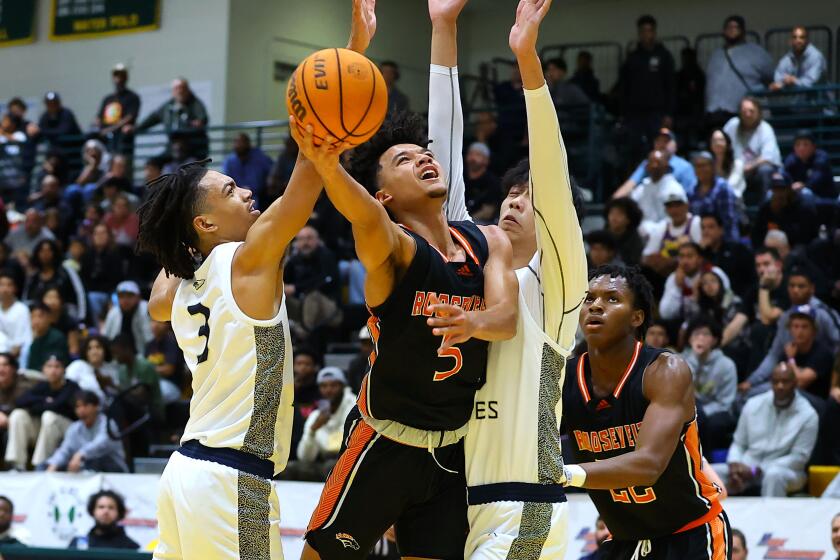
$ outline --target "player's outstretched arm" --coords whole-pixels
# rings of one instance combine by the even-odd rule
[[[457,20],[467,0],[427,0],[432,26],[431,57],[429,88],[429,136],[434,153],[445,174],[448,191],[448,196],[445,209],[449,221],[463,221],[471,219],[466,209],[463,170],[463,151],[464,119],[460,99],[457,62]]]
[[[516,20],[509,35],[509,44],[517,59],[523,81],[527,112],[529,137],[530,193],[535,215],[542,291],[544,295],[543,330],[556,341],[566,347],[573,345],[577,324],[575,312],[582,301],[588,286],[586,257],[582,234],[574,205],[566,152],[553,100],[546,84],[536,46],[540,27],[552,4],[552,0],[521,0],[517,9]]]
[[[513,269],[512,247],[508,238],[497,226],[480,226],[487,240],[490,254],[484,268],[484,288],[485,310],[465,312],[461,307],[434,302],[429,308],[433,315],[426,323],[432,328],[434,335],[444,337],[439,353],[450,347],[473,338],[489,341],[494,341],[510,339],[516,334],[519,283]]]
[[[566,466],[567,484],[590,489],[615,489],[639,486],[652,486],[665,470],[678,444],[684,426],[694,418],[695,411],[694,392],[691,373],[683,358],[669,353],[662,355],[648,367],[644,374],[643,394],[650,402],[644,416],[641,429],[633,452],[601,461]]]
[[[336,209],[351,223],[357,255],[367,271],[366,294],[369,305],[376,306],[385,301],[391,292],[396,280],[397,271],[408,265],[413,257],[415,246],[413,239],[392,222],[384,207],[344,170],[339,161],[340,154],[351,146],[330,137],[320,146],[314,146],[311,124],[304,132],[299,131],[293,120],[291,128],[293,137],[297,141],[301,151],[313,164],[323,180],[327,194]]]

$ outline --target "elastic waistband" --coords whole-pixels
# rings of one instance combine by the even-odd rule
[[[467,424],[455,430],[449,431],[433,431],[417,429],[391,420],[380,420],[362,414],[362,419],[378,433],[383,436],[404,445],[426,449],[431,449],[445,447],[457,443],[467,434]]]
[[[544,503],[561,503],[567,501],[565,489],[561,484],[547,484],[512,482],[498,483],[468,487],[468,505],[477,505],[502,501],[514,501]]]
[[[246,452],[229,448],[214,448],[206,446],[195,440],[191,440],[182,444],[178,452],[184,456],[199,460],[211,461],[264,479],[272,479],[274,471],[274,465],[271,461],[259,458]]]

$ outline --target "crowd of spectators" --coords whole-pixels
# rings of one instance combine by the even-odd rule
[[[681,352],[694,372],[701,438],[708,458],[734,493],[786,494],[804,489],[809,461],[839,462],[840,444],[827,427],[840,416],[840,233],[834,221],[838,192],[828,156],[808,129],[797,132],[792,152],[783,153],[754,89],[794,90],[824,81],[826,62],[802,26],[792,29],[791,48],[776,65],[761,46],[747,42],[745,19],[734,15],[724,21],[724,46],[713,53],[704,72],[691,48],[682,52],[680,69],[657,37],[657,21],[644,15],[637,22],[638,42],[620,69],[618,83],[605,93],[594,73],[592,53],[580,51],[573,74],[562,57],[546,61],[545,73],[569,147],[577,141],[578,108],[600,105],[614,112],[633,161],[605,205],[602,228],[585,227],[591,266],[620,263],[640,266],[653,284],[658,301],[656,320],[647,335],[647,343]],[[191,390],[190,375],[169,325],[149,319],[146,298],[157,269],[147,256],[133,254],[139,226],[136,211],[149,181],[208,155],[207,110],[182,77],[173,81],[171,98],[140,121],[141,99],[128,88],[128,68],[119,64],[112,69],[114,91],[105,96],[86,134],[57,92],[47,92],[38,123],[26,120],[27,105],[16,97],[0,120],[0,236],[0,431],[5,469],[128,471],[134,457],[148,454],[151,443],[176,444],[183,427]],[[294,341],[295,421],[287,479],[323,480],[339,453],[344,419],[360,387],[372,347],[365,325],[364,270],[355,258],[349,227],[325,198],[320,199],[308,225],[299,232],[284,268],[285,293]],[[527,152],[527,124],[521,78],[517,69],[494,89],[496,109],[476,113],[464,157],[467,206],[477,222],[494,223],[505,197],[500,177]],[[221,170],[252,191],[262,210],[283,194],[298,152],[293,140],[277,155],[264,152],[247,133],[239,133],[222,163]],[[143,182],[135,181],[135,135],[158,125],[168,136],[164,152],[143,162]],[[398,89],[399,66],[382,62],[392,113],[409,109],[408,97]],[[40,144],[46,144],[46,156],[36,159]]]

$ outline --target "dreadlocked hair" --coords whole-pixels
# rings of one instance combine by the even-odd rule
[[[147,195],[138,212],[140,222],[137,246],[137,253],[146,252],[152,254],[168,276],[172,274],[183,279],[191,279],[195,271],[195,256],[198,252],[198,236],[192,225],[192,220],[199,212],[204,199],[204,194],[198,185],[208,171],[204,166],[212,160],[206,159],[184,165],[173,173],[164,175],[147,184]]]
[[[351,176],[368,190],[373,195],[379,190],[378,179],[378,173],[381,167],[379,161],[382,155],[393,146],[401,144],[413,144],[425,148],[429,146],[429,141],[425,125],[421,116],[415,113],[403,112],[387,119],[376,134],[367,142],[354,149],[351,154],[347,169]]]
[[[645,334],[653,319],[653,290],[650,283],[638,267],[634,266],[614,265],[603,265],[592,270],[589,274],[589,281],[602,276],[608,276],[612,278],[623,278],[633,294],[633,309],[642,311],[644,315],[643,323],[636,328],[636,339],[644,340]]]

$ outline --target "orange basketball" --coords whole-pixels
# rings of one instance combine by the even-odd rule
[[[387,89],[383,78],[377,66],[363,55],[347,49],[333,48],[319,51],[306,58],[293,73],[288,85],[286,95],[287,111],[294,116],[301,127],[312,125],[316,144],[322,142],[328,135],[355,146],[369,140],[380,127],[387,113],[388,99]]]

